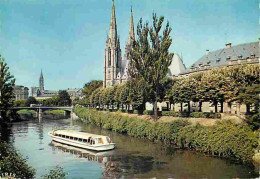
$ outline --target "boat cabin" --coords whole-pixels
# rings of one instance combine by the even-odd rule
[[[110,138],[106,136],[105,136],[90,134],[83,132],[78,132],[70,130],[56,130],[58,131],[53,131],[53,135],[57,137],[59,137],[66,140],[67,139],[71,141],[79,142],[84,143],[90,145],[99,145],[110,144],[111,142]]]

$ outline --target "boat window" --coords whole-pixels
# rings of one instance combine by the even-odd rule
[[[74,140],[78,140],[78,138],[76,137],[74,137]]]
[[[100,143],[104,144],[104,142],[102,138],[98,138],[98,143]]]
[[[83,142],[86,143],[87,143],[87,139],[83,139]]]
[[[65,138],[65,135],[62,135],[63,138]]]
[[[71,137],[67,136],[65,137],[68,139]]]
[[[92,138],[90,136],[88,139],[88,143],[91,143]]]
[[[73,137],[70,137],[71,140],[73,140]]]
[[[82,140],[83,139],[79,138],[79,142],[82,142]]]

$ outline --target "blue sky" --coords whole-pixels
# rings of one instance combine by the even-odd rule
[[[41,68],[45,79],[45,88],[54,90],[70,88],[77,88],[82,87],[85,83],[95,79],[103,80],[105,42],[109,27],[111,8],[111,0],[0,0],[0,54],[5,57],[11,72],[16,77],[16,84],[30,87],[38,85]],[[115,0],[118,33],[121,41],[121,48],[123,53],[128,34],[131,3],[133,7],[135,28],[140,17],[151,22],[153,11],[162,16],[171,23],[173,43],[170,49],[171,51],[182,55],[184,63],[188,67],[199,58],[204,55],[207,48],[211,51],[224,48],[226,42],[231,42],[233,45],[257,41],[259,37],[259,9],[258,0],[162,0]]]

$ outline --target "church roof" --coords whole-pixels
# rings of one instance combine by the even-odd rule
[[[246,59],[252,57],[252,56],[259,57],[259,42],[253,42],[251,43],[247,43],[234,46],[231,46],[231,44],[226,44],[230,46],[225,48],[224,48],[214,51],[206,53],[206,54],[199,59],[184,72],[183,74],[188,73],[190,72],[192,68],[194,68],[204,66],[208,66],[209,68],[223,66],[227,66],[231,60],[232,61],[242,59]]]
[[[176,53],[177,54],[174,54],[171,65],[169,67],[168,76],[176,76],[180,74],[181,73],[185,72],[186,68],[180,56]]]

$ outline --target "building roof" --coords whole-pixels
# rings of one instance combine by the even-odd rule
[[[22,89],[29,90],[27,87],[20,85],[16,85],[12,88],[17,89]]]
[[[180,74],[181,73],[185,72],[186,68],[180,56],[176,53],[177,54],[174,54],[171,65],[169,66],[168,75],[169,76],[176,76]]]
[[[209,68],[223,66],[227,66],[231,60],[232,61],[241,59],[246,59],[254,57],[259,57],[259,42],[253,42],[251,43],[247,43],[234,46],[231,46],[231,43],[226,45],[230,45],[230,47],[223,48],[215,51],[209,52],[211,51],[206,52],[206,54],[199,59],[190,67],[183,73],[181,74],[189,73],[192,68],[194,68],[204,66],[208,66]]]

